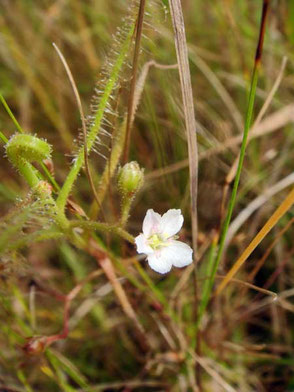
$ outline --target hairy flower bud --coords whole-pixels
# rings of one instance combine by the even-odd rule
[[[28,134],[16,134],[11,137],[6,145],[6,152],[8,157],[13,164],[17,167],[24,164],[22,162],[40,162],[46,159],[50,158],[51,152],[51,146],[44,140],[32,135]]]
[[[50,184],[46,181],[41,180],[36,186],[34,189],[35,194],[37,195],[41,194],[45,197],[46,195],[47,197],[51,196],[52,192],[53,189],[51,184]]]
[[[118,177],[118,186],[121,193],[125,196],[130,196],[136,193],[140,189],[143,184],[144,178],[144,169],[140,168],[139,164],[135,160],[126,164],[119,170]]]

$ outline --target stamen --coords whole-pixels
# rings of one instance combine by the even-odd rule
[[[156,250],[169,245],[168,240],[162,236],[158,234],[153,234],[153,235],[149,237],[147,242],[151,247],[152,249]]]

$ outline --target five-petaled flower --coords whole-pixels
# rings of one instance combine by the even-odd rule
[[[176,235],[180,230],[183,224],[184,219],[180,209],[171,209],[161,216],[152,209],[149,209],[147,212],[143,222],[143,232],[135,238],[138,253],[143,253],[147,255],[149,266],[158,273],[164,274],[170,271],[173,266],[181,268],[192,263],[192,254],[193,252],[190,246],[178,240]]]

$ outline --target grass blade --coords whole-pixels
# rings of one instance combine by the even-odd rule
[[[258,245],[265,237],[270,231],[277,223],[284,214],[291,208],[294,203],[294,187],[286,198],[258,233],[251,242],[235,263],[219,286],[215,294],[218,295],[221,293],[228,283],[234,276],[250,255]]]
[[[226,237],[231,219],[236,200],[237,192],[241,175],[241,173],[245,156],[248,135],[251,124],[255,99],[259,71],[263,46],[265,29],[269,6],[269,0],[263,0],[263,6],[258,43],[255,56],[255,62],[251,80],[251,84],[247,111],[246,115],[245,124],[238,165],[235,178],[231,197],[230,199],[226,216],[221,233],[219,246],[212,270],[212,272],[209,283],[209,292],[206,296],[203,312],[206,307],[209,300],[215,279],[217,270],[222,257],[225,244]]]

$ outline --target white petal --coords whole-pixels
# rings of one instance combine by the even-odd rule
[[[137,252],[140,253],[150,254],[154,252],[152,248],[147,244],[147,241],[144,235],[142,233],[135,238],[135,242],[137,247]]]
[[[154,233],[158,232],[159,228],[159,225],[161,217],[160,214],[156,213],[153,209],[149,209],[147,212],[143,222],[143,232],[144,234],[147,238]]]
[[[159,250],[150,255],[148,255],[148,263],[151,268],[155,271],[161,274],[164,274],[170,271],[172,267],[172,263],[171,262],[168,258],[162,257],[162,253],[161,250]]]
[[[160,224],[160,232],[167,238],[168,238],[175,235],[175,234],[179,232],[183,224],[184,219],[181,213],[181,209],[170,209],[161,217]]]
[[[193,251],[190,246],[185,243],[178,241],[172,240],[168,246],[164,247],[161,251],[161,258],[165,260],[167,260],[174,266],[179,268],[184,267],[192,263],[193,259],[192,257]]]

